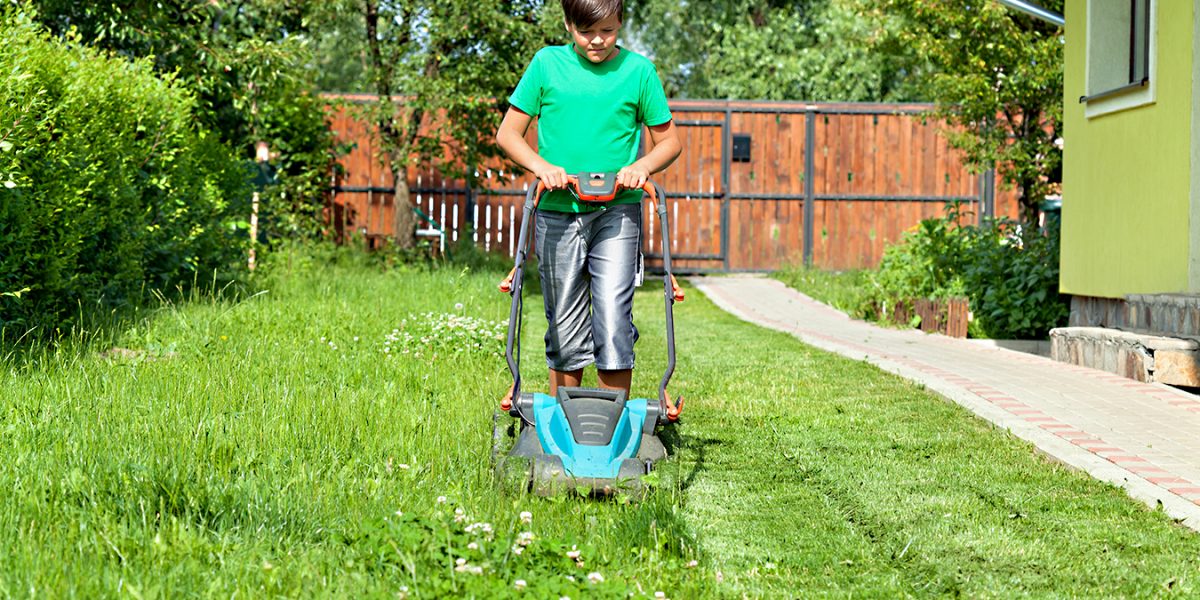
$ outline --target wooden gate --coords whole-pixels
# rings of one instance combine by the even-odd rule
[[[674,267],[681,272],[767,271],[800,261],[825,269],[867,268],[877,265],[885,247],[923,219],[941,215],[947,202],[959,201],[980,218],[991,215],[1017,216],[1015,192],[994,193],[994,171],[973,175],[963,166],[961,153],[950,148],[940,130],[944,125],[928,117],[931,104],[853,104],[677,100],[670,103],[684,150],[676,162],[654,178],[666,190]],[[520,205],[532,177],[504,171],[494,165],[479,167],[481,187],[469,190],[461,181],[446,181],[433,170],[414,168],[407,173],[415,204],[428,218],[427,231],[442,231],[448,243],[467,235],[484,248],[512,255],[520,222]],[[354,151],[341,159],[342,175],[333,181],[328,211],[339,234],[355,231],[371,240],[393,236],[389,215],[394,215],[391,176],[372,156],[370,136],[348,111],[333,109],[332,124],[340,141],[354,142]],[[650,267],[661,261],[661,232],[654,206],[646,205],[644,247]]]

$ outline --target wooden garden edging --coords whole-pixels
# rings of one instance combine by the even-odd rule
[[[961,338],[966,338],[968,333],[969,311],[968,299],[964,298],[952,298],[948,299],[915,299],[910,301],[911,309],[905,302],[896,307],[893,318],[896,323],[904,323],[910,321],[914,315],[919,316],[920,320],[919,328],[923,331],[929,333],[938,333],[952,337]]]

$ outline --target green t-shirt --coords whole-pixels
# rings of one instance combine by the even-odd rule
[[[547,161],[562,168],[569,174],[584,172],[616,172],[637,160],[642,125],[655,126],[667,123],[672,118],[662,86],[653,63],[647,58],[622,47],[616,56],[596,65],[580,55],[569,45],[542,48],[534,57],[509,99],[509,104],[538,119],[538,153]],[[598,209],[599,205],[579,203],[569,192],[560,190],[545,194],[538,206],[544,210],[577,213]],[[626,190],[613,202],[623,204],[638,204],[642,196],[641,190]]]

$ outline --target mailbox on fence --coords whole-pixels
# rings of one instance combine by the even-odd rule
[[[735,162],[749,162],[751,158],[751,136],[748,134],[733,134],[732,139],[731,160]]]

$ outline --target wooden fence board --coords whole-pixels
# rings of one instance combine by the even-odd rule
[[[955,196],[972,199],[971,211],[979,211],[980,176],[966,171],[959,152],[950,148],[937,122],[913,111],[929,108],[919,105],[797,104],[766,102],[671,101],[676,120],[697,123],[678,127],[685,150],[673,165],[655,178],[672,197],[664,200],[670,212],[673,253],[714,258],[678,258],[675,262],[679,268],[705,270],[760,270],[771,270],[796,259],[805,244],[804,195],[809,179],[817,197],[812,208],[812,264],[829,268],[858,268],[876,265],[885,247],[922,219],[942,215],[942,202],[909,200],[904,197]],[[525,189],[534,181],[531,175],[508,172],[499,161],[479,167],[481,188],[470,194],[462,180],[448,178],[426,167],[410,167],[406,175],[414,192],[411,201],[444,229],[450,243],[468,234],[484,248],[510,254],[515,247]],[[393,236],[396,210],[390,173],[383,167],[367,127],[346,109],[331,108],[330,125],[339,141],[354,141],[353,149],[339,160],[342,172],[335,177],[326,215],[340,239],[353,232],[375,240]],[[751,161],[729,163],[728,190],[721,184],[725,122],[732,133],[751,135]],[[644,217],[644,251],[659,255],[661,235],[656,215],[648,205]],[[1002,188],[995,191],[995,214],[1017,217],[1016,193]],[[807,110],[814,110],[813,172],[805,172]],[[536,145],[536,120],[526,138]],[[722,205],[729,205],[729,222],[722,223]],[[648,134],[644,134],[643,148],[653,147]],[[723,238],[729,240],[722,260]]]

